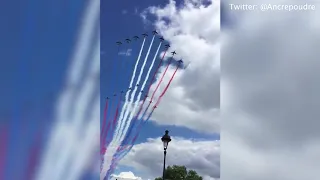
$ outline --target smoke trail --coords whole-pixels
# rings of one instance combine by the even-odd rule
[[[157,107],[159,104],[163,96],[164,96],[168,89],[171,83],[177,72],[179,68],[179,66],[177,66],[176,69],[173,74],[170,80],[169,81],[169,82],[165,88],[162,93],[159,97],[157,102],[156,103],[154,107]]]
[[[132,148],[136,140],[140,133],[141,129],[142,126],[148,121],[149,121],[154,111],[160,103],[160,102],[162,98],[166,93],[172,82],[179,68],[179,66],[177,66],[173,74],[165,88],[159,97],[155,105],[150,113],[146,119],[143,123],[141,122],[138,127],[136,131],[136,134],[131,143],[129,149],[125,151],[116,158],[116,159],[120,159],[124,157]]]
[[[93,54],[95,57],[93,58],[94,60],[89,70],[89,73],[85,80],[85,84],[83,85],[76,103],[75,102],[76,108],[75,106],[76,112],[72,118],[73,122],[74,123],[68,126],[72,126],[68,130],[70,134],[68,139],[65,138],[66,141],[64,145],[64,151],[60,151],[58,161],[53,168],[57,171],[51,177],[57,177],[57,179],[62,179],[60,178],[66,169],[63,165],[67,164],[69,158],[72,154],[72,150],[73,150],[77,139],[79,130],[85,118],[86,109],[91,108],[89,105],[92,96],[94,96],[95,91],[98,87],[98,82],[92,80],[92,75],[94,75],[100,71],[100,39],[97,39],[97,44],[95,50]]]
[[[120,142],[123,137],[124,133],[126,133],[129,125],[132,118],[128,120],[127,124],[126,122],[130,112],[130,117],[132,113],[132,117],[133,115],[137,104],[135,103],[139,102],[141,94],[141,91],[139,94],[140,96],[136,99],[138,99],[132,106],[127,109],[124,117],[123,120],[124,123],[122,124],[125,126],[125,130],[123,132],[122,128],[119,129],[121,129],[120,133],[120,137],[119,135],[118,138],[116,142]],[[139,76],[138,77],[137,84],[139,84],[141,80],[144,69],[149,55],[150,51],[152,47],[155,36],[156,35],[154,35],[151,42],[142,66],[140,70]],[[137,91],[139,87],[135,86],[133,93],[132,91],[130,102],[133,102],[136,92]],[[144,86],[146,81],[145,79]]]
[[[81,148],[78,148],[73,151],[74,155],[74,157],[72,163],[70,164],[70,168],[66,175],[66,176],[60,178],[60,179],[71,180],[79,180],[83,172],[86,170],[87,166],[90,162],[95,154],[97,145],[99,144],[99,141],[97,140],[99,136],[99,130],[98,132],[99,127],[97,125],[99,121],[100,104],[100,97],[98,93],[95,98],[95,102],[90,115],[91,119],[86,126],[86,127],[82,133],[85,134],[84,139],[79,140],[80,142],[79,146],[77,146]]]
[[[146,95],[142,103],[140,106],[139,110],[133,121],[136,121],[138,118],[143,108],[145,102],[148,96],[147,95],[148,95],[155,78],[163,62],[163,60],[168,50],[168,47],[167,47],[164,52],[162,57],[157,67],[149,84],[148,91],[147,89]],[[128,136],[129,136],[133,128],[133,125],[132,128],[131,126],[127,135]],[[146,113],[147,112],[145,111],[142,116],[143,118]],[[151,103],[149,103],[147,108],[145,109],[147,110],[149,107]],[[123,144],[124,144],[127,142],[125,141]]]
[[[120,129],[120,136],[116,137],[115,140],[116,138],[115,142],[119,142],[119,143],[118,147],[120,145],[122,138],[123,140],[123,135],[127,132],[130,122],[130,120],[131,120],[133,115],[136,108],[136,103],[134,103],[133,106],[129,107],[126,111],[125,115],[123,119],[124,121],[123,125],[125,126],[125,130],[122,130],[121,126]],[[139,84],[141,80],[142,75],[151,49],[152,47],[155,36],[156,35],[154,35],[151,42],[142,66],[140,70],[139,76],[138,77],[137,84]],[[135,86],[134,90],[131,95],[130,102],[133,102],[136,92],[138,88],[139,87]],[[128,118],[128,123],[126,123],[126,121],[128,117],[129,113],[131,113],[130,118],[129,120]],[[141,99],[138,99],[137,103],[140,100]],[[140,95],[141,96],[141,92]],[[145,83],[144,84],[145,86]]]
[[[127,142],[127,138],[129,137],[134,126],[136,120],[142,110],[143,106],[147,96],[146,95],[141,105],[140,106],[139,110],[135,117],[134,117],[130,126],[128,130],[128,132],[123,140],[121,145],[123,145]],[[141,88],[141,90],[143,90],[148,79],[155,62],[157,56],[159,51],[162,44],[162,42],[160,42],[160,43],[155,54],[149,69],[145,78],[145,80]],[[142,91],[141,91],[135,103],[137,105],[139,100],[140,100],[141,95]],[[154,78],[153,77],[150,83],[151,85],[152,83],[152,82]],[[149,88],[148,89],[148,90],[146,94],[148,94]],[[164,57],[165,53],[164,54],[162,58]],[[128,118],[131,119],[132,119],[132,117]],[[157,69],[158,71],[158,68]],[[149,86],[150,88],[150,85]]]
[[[105,133],[106,133],[105,124],[108,116],[106,115],[103,120],[103,126],[100,133],[101,135],[100,140],[102,137],[102,140]],[[118,68],[116,67],[117,63],[115,62],[113,67],[112,70],[112,74],[114,74],[114,71]],[[110,100],[109,107],[111,107],[110,110],[111,112],[112,106],[112,97]],[[113,82],[111,81],[110,85],[111,83],[111,87],[115,87],[116,86],[112,86],[113,84],[117,83],[117,80],[114,81],[116,82]],[[120,45],[118,45],[117,56],[119,53],[120,49]],[[105,108],[105,113],[108,114],[109,109]],[[111,91],[113,94],[114,89],[111,88],[109,89],[113,89]],[[115,71],[118,72],[120,71]],[[112,80],[112,79],[114,78],[110,79]],[[117,75],[116,76],[117,78]]]
[[[126,120],[130,111],[131,108],[132,110],[132,105],[129,105],[128,109],[127,107],[125,107],[123,108],[124,112],[125,112],[123,117],[121,118],[120,116],[120,121],[122,122],[123,120],[123,122],[120,126],[120,135],[115,137],[116,138],[116,142],[118,142],[120,137],[122,136],[122,130],[124,125],[125,127]],[[138,85],[141,79],[141,78],[143,71],[144,68],[146,63],[147,57],[150,51],[150,49],[152,45],[154,38],[153,36],[152,42],[150,44],[146,58],[144,60],[142,67],[141,67],[137,82],[135,83]],[[134,86],[134,89],[130,96],[130,101],[128,102],[133,102],[135,95],[136,92],[138,88],[137,86]],[[124,103],[127,103],[127,99],[126,102]],[[129,86],[132,87],[132,85]]]
[[[56,157],[56,152],[61,151],[61,139],[65,138],[66,128],[63,121],[64,121],[68,113],[69,108],[73,106],[71,104],[73,94],[77,94],[74,91],[77,89],[73,86],[80,83],[80,77],[79,75],[82,71],[85,59],[87,55],[90,48],[89,45],[94,33],[96,20],[99,18],[100,1],[96,0],[93,0],[88,4],[88,8],[86,9],[85,16],[83,20],[81,30],[78,37],[78,41],[76,44],[74,55],[69,71],[70,73],[67,78],[67,88],[61,95],[58,100],[56,108],[57,115],[56,120],[57,121],[53,128],[49,141],[46,147],[40,164],[36,179],[40,180],[47,179],[47,180],[51,179],[51,174],[56,172],[52,172],[52,165]]]
[[[123,131],[120,131],[120,135],[116,140],[116,142],[120,142],[119,146],[118,144],[118,150],[119,148],[122,140],[124,135],[125,135],[128,130],[130,123],[136,110],[138,103],[140,100],[141,95],[141,91],[140,91],[136,101],[134,102],[133,106],[129,107],[126,111],[123,121],[124,123],[122,124],[126,126],[125,127]],[[143,64],[140,70],[140,73],[138,77],[137,84],[139,84],[141,80],[142,75],[144,71],[145,66],[152,47],[155,36],[154,34],[148,50]],[[133,102],[136,92],[138,88],[136,85],[135,88],[131,96],[130,102]],[[147,81],[147,78],[146,77],[141,88],[142,91]],[[149,76],[151,70],[154,63],[155,62],[153,62],[149,69],[148,76]],[[129,121],[126,123],[127,119]],[[158,51],[160,47],[159,47],[157,51]],[[110,167],[109,170],[107,171],[110,171]],[[129,114],[129,112],[130,113],[130,117]],[[161,42],[160,45],[161,47]],[[129,115],[129,119],[128,118]],[[121,127],[120,129],[122,129]],[[116,155],[115,153],[114,155]]]
[[[121,100],[121,94],[119,97],[119,101],[117,105],[116,112],[114,116],[113,120],[111,124],[112,124],[111,128],[113,129],[111,131],[112,133],[115,128],[116,121],[119,113],[120,104]],[[106,137],[108,136],[104,136],[103,143],[105,143]],[[111,140],[111,139],[106,141],[108,142],[105,144],[109,145],[108,144]]]
[[[120,118],[118,123],[116,127],[116,130],[114,132],[114,136],[116,136],[121,124],[121,119],[123,116],[124,111],[128,105],[128,98],[130,91],[127,91],[125,98],[125,103],[123,108],[120,114]],[[141,55],[144,45],[146,38],[144,38],[143,43],[142,43],[140,51],[136,62],[135,67],[133,71],[133,75],[132,75],[130,83],[130,87],[132,87],[133,81],[135,77],[136,72],[138,64],[140,60]],[[102,173],[101,172],[100,175],[100,179],[102,180],[104,176],[105,172],[104,174],[103,172],[107,170],[105,170],[107,166],[108,165],[103,165]],[[113,139],[109,146],[112,146],[113,142],[114,144],[114,139]],[[104,159],[108,158],[107,157],[107,153],[104,154]]]
[[[170,59],[168,64],[167,65],[165,70],[164,73],[163,73],[161,78],[156,87],[156,88],[153,93],[149,103],[142,116],[141,119],[143,119],[147,112],[150,106],[153,101],[154,96],[160,85],[163,80],[164,77],[172,61],[174,54]]]
[[[164,77],[170,65],[174,55],[170,58],[170,59],[168,64],[159,82],[156,87],[156,88],[153,93],[151,98],[151,102],[152,100],[154,97],[154,96],[160,85],[163,80]]]
[[[140,91],[136,100],[134,104],[134,108],[133,111],[131,111],[130,117],[129,117],[126,129],[123,133],[120,139],[123,139],[123,137],[128,130],[130,123],[130,122],[133,118],[135,112],[141,97],[143,91],[149,77],[151,71],[153,67],[157,56],[162,43],[163,42],[160,42],[154,57],[148,71],[144,81],[141,87],[141,91]],[[145,63],[147,59],[150,52],[151,46],[153,42],[153,39],[152,41],[148,51],[147,55],[145,59]],[[141,76],[143,71],[144,66],[142,67]],[[139,84],[139,80],[140,80],[139,78],[138,82]],[[134,125],[134,122],[133,123]]]
[[[106,120],[107,116],[108,104],[108,100],[107,98],[105,106],[104,111],[103,123],[100,135],[100,140],[101,140],[103,135],[103,131],[105,128]],[[100,143],[102,144],[101,141]]]

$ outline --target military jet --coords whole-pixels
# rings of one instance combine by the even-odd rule
[[[164,41],[164,38],[162,37],[158,38],[161,40],[159,41]]]
[[[134,36],[133,39],[136,40],[140,38],[138,36]]]
[[[119,40],[117,43],[116,41],[117,45],[121,45],[122,44]]]
[[[151,32],[154,34],[154,35],[159,33],[155,30]]]
[[[128,43],[132,41],[131,40],[127,38],[127,39],[124,40]]]
[[[170,53],[173,55],[178,54],[174,51]]]

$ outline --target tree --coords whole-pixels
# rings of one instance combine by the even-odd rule
[[[202,180],[202,177],[198,175],[196,171],[192,170],[189,170],[189,172],[185,166],[179,166],[175,165],[173,166],[168,166],[165,171],[165,180]],[[162,177],[159,177],[154,180],[162,180]]]

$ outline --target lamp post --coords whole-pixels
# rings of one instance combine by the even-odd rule
[[[162,180],[164,180],[165,174],[165,170],[166,156],[167,150],[166,152],[169,143],[171,140],[170,136],[168,135],[169,131],[167,129],[165,132],[165,136],[164,134],[161,139],[163,143],[164,151],[164,158],[163,169],[163,173]]]

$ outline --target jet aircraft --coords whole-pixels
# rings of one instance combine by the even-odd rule
[[[140,38],[138,36],[134,36],[133,39],[136,40]]]
[[[170,53],[173,55],[178,54],[174,51]]]
[[[148,35],[149,34],[146,33],[142,34],[144,37],[147,37]]]
[[[158,38],[161,40],[159,41],[164,41],[164,38],[162,37]]]
[[[119,40],[117,43],[116,41],[117,45],[121,45],[122,44]]]
[[[127,38],[127,39],[124,40],[128,43],[132,41],[131,40]]]
[[[154,34],[154,35],[159,33],[155,30],[151,32]]]

